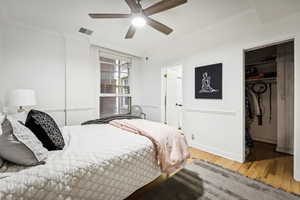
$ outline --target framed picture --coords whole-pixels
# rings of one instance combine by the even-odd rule
[[[198,99],[222,99],[222,63],[218,63],[218,64],[209,65],[205,66],[197,67],[195,69],[195,98]]]

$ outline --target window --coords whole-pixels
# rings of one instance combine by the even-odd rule
[[[99,97],[100,103],[100,117],[104,117],[119,114],[126,114],[130,112],[131,100],[129,81],[130,70],[131,64],[131,59],[126,57],[118,56],[106,53],[105,54],[100,52],[100,70],[101,76],[100,99]]]

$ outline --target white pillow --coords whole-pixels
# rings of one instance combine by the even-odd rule
[[[0,114],[0,123],[1,125],[4,119],[5,119],[5,114],[4,116],[1,112]]]
[[[24,125],[25,123],[27,118],[28,112],[25,111],[23,112],[18,113],[10,114],[8,116],[17,121],[19,121],[23,123]]]
[[[10,117],[7,117],[3,122],[1,127],[3,132],[0,136],[0,157],[8,161],[18,164],[27,166],[31,166],[40,164],[45,163],[48,153],[47,149],[44,148],[42,144],[30,130],[26,127]]]
[[[64,150],[65,149],[69,146],[69,145],[71,137],[70,132],[71,132],[70,127],[71,126],[63,126],[65,127],[60,127],[60,130],[62,134],[65,144]]]

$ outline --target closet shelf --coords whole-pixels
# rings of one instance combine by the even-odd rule
[[[265,78],[251,79],[246,79],[246,82],[255,82],[259,81],[268,82],[276,82],[276,77],[271,77],[273,78]]]
[[[276,60],[270,60],[266,61],[263,61],[255,63],[247,64],[246,63],[246,67],[250,67],[258,65],[264,65],[274,63],[276,63]]]

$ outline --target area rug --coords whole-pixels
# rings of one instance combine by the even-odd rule
[[[299,200],[300,196],[292,194],[255,180],[248,178],[239,174],[209,163],[204,161],[196,160],[192,164],[188,164],[185,168],[169,179],[143,194],[140,199],[147,200]]]

